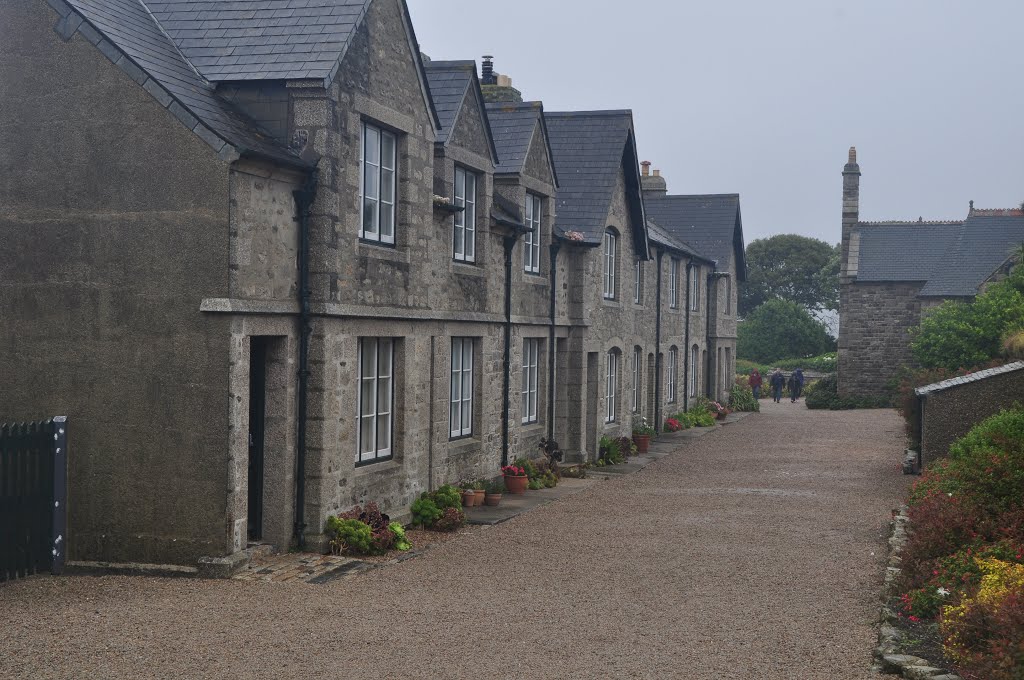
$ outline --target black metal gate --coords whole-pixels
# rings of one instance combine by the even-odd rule
[[[0,425],[0,582],[48,570],[58,575],[63,569],[66,554],[67,418],[62,416],[44,421]]]

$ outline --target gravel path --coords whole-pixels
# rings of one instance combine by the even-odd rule
[[[900,474],[901,422],[891,411],[809,412],[801,405],[764,403],[764,412],[685,445],[676,453],[631,476],[594,484],[590,489],[496,527],[476,530],[435,548],[422,558],[323,586],[112,577],[34,578],[0,587],[0,677],[64,678],[227,677],[247,678],[334,677],[463,678],[474,676],[532,678],[631,678],[857,680],[877,677],[869,672],[884,557],[883,540],[891,509],[899,504],[906,482]]]

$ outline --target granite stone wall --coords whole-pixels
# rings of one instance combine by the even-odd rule
[[[968,433],[971,428],[999,411],[1024,404],[1024,370],[1019,369],[990,377],[949,387],[927,395],[923,400],[921,454],[922,464],[926,465],[947,455],[951,444]]]
[[[0,422],[63,415],[69,416],[69,559],[191,563],[201,556],[228,552],[230,528],[226,526],[229,325],[227,319],[202,315],[199,307],[205,298],[227,297],[229,286],[229,168],[214,151],[78,33],[66,44],[52,30],[58,15],[43,2],[14,2],[0,5],[0,249],[0,310],[0,361],[5,366],[0,394]]]
[[[901,366],[912,363],[909,329],[918,325],[921,317],[920,283],[870,283],[851,282],[842,284],[841,321],[838,354],[838,367],[840,378],[840,391],[843,396],[875,396],[885,393],[888,382],[894,377]]]

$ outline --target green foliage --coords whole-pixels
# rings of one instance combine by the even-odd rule
[[[805,403],[808,409],[817,410],[841,410],[887,408],[891,408],[893,404],[892,396],[886,395],[880,395],[872,397],[839,397],[838,392],[838,382],[836,374],[830,374],[809,384],[803,392]]]
[[[461,508],[462,504],[460,490],[452,485],[443,485],[433,492],[429,494],[429,497],[436,505],[442,511],[448,508]]]
[[[606,465],[613,465],[620,464],[625,462],[625,455],[622,450],[620,442],[618,439],[605,436],[602,436],[599,442],[600,457],[599,461]]]
[[[357,555],[367,555],[373,552],[372,544],[373,534],[371,527],[364,522],[354,519],[340,519],[331,515],[326,522],[326,530],[333,552]]]
[[[838,299],[839,248],[819,240],[797,235],[786,234],[753,241],[746,247],[747,281],[740,286],[738,311],[744,317],[769,300],[788,300],[809,309],[837,309]]]
[[[962,438],[951,445],[950,450],[950,457],[954,459],[967,458],[973,451],[982,450],[989,450],[995,448],[1004,448],[1015,442],[1024,442],[1024,411],[1018,403],[1013,409],[1003,410],[975,426]]]
[[[411,542],[408,538],[404,528],[399,522],[393,522],[389,524],[388,528],[394,536],[394,547],[396,550],[404,552],[409,550],[413,547]]]
[[[541,472],[533,461],[527,458],[517,458],[513,461],[513,465],[523,468],[526,472],[527,477],[531,480],[537,479],[541,476]]]
[[[429,498],[427,494],[423,494],[420,498],[413,502],[411,506],[411,511],[413,519],[413,525],[428,528],[434,525],[438,519],[442,516],[443,512],[432,499]]]
[[[837,345],[823,324],[816,320],[804,307],[792,302],[781,300],[770,300],[756,309],[739,324],[737,357],[761,363],[770,363],[788,357],[811,357],[834,351]]]
[[[947,301],[925,315],[919,327],[911,329],[912,340],[911,347],[915,360],[924,368],[943,368],[950,370],[984,363],[1002,355],[1004,338],[1024,328],[1024,267],[1018,266],[1006,279],[991,286],[971,302]]]
[[[779,359],[767,364],[741,359],[736,360],[736,374],[749,376],[755,367],[765,377],[776,367],[786,371],[790,371],[798,369],[820,373],[833,373],[837,371],[838,364],[836,352],[829,352],[815,357]]]
[[[488,494],[503,494],[507,492],[504,482],[500,480],[491,482],[487,485],[486,492]]]
[[[729,402],[729,408],[735,411],[744,412],[759,412],[760,408],[758,400],[754,398],[752,389],[747,382],[746,378],[741,377],[736,379],[736,383],[730,393]]]
[[[445,532],[450,532],[455,531],[464,525],[466,520],[465,513],[459,508],[455,508],[449,507],[444,510],[441,517],[437,520],[431,528],[436,531]]]

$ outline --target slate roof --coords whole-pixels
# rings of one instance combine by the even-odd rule
[[[492,137],[497,150],[499,162],[495,170],[495,174],[518,174],[523,171],[533,136],[538,125],[546,125],[542,102],[532,102],[516,103],[502,102],[486,104],[486,111],[490,124]]]
[[[738,281],[746,281],[746,272],[739,194],[679,195],[662,196],[647,194],[645,202],[648,216],[675,237],[690,245],[698,252],[716,262],[718,271],[727,271],[726,264],[731,256],[736,256]]]
[[[76,29],[111,60],[120,66],[186,125],[214,147],[223,146],[216,138],[228,143],[241,154],[253,153],[295,165],[305,165],[294,152],[268,134],[216,94],[213,86],[204,80],[182,55],[139,0],[67,0],[74,13],[66,13],[67,5],[55,0],[49,3],[66,17],[61,22],[78,24]],[[81,24],[75,13],[85,20]]]
[[[1024,370],[1024,362],[1015,362],[1006,365],[973,373],[915,389],[915,393],[919,396],[926,396],[934,393],[943,391],[960,385],[972,383],[1012,372]]]
[[[906,281],[927,281],[939,261],[962,232],[963,222],[879,222],[858,225],[859,241],[859,260],[857,270],[857,280],[867,282]],[[912,255],[911,257],[899,257],[899,255]]]
[[[648,250],[647,231],[633,131],[632,111],[626,110],[545,113],[554,162],[559,178],[556,212],[557,218],[556,227],[563,233],[573,231],[583,233],[585,243],[597,244],[603,240],[612,199],[617,186],[619,173],[625,171],[627,207],[630,211],[637,251],[646,256]]]
[[[702,255],[686,243],[678,239],[649,219],[647,223],[649,240],[656,245],[688,256],[692,258],[699,259],[709,263],[714,262],[709,258]]]
[[[499,158],[491,132],[488,115],[478,79],[476,62],[471,60],[458,61],[431,61],[424,64],[429,89],[440,123],[440,129],[437,136],[437,143],[446,145],[457,122],[459,113],[469,99],[474,99],[479,104],[484,127],[489,139],[493,160],[497,163]]]
[[[947,222],[859,223],[857,229],[860,241],[857,280],[865,282],[925,282],[919,295],[925,297],[972,297],[978,294],[979,287],[1007,262],[1024,241],[1024,210],[972,210],[965,220]]]
[[[210,81],[226,81],[280,79],[332,79],[349,46],[351,39],[373,0],[145,0],[145,4],[166,33],[201,74]]]

